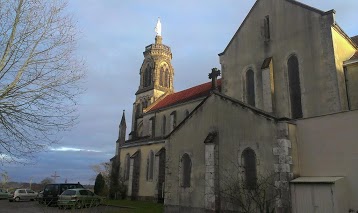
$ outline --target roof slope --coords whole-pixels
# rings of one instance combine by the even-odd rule
[[[241,29],[244,25],[248,18],[255,8],[260,0],[256,0],[256,1],[244,19],[238,29],[233,36],[224,50],[224,51],[218,54],[220,56],[224,55],[227,50]],[[325,12],[316,8],[310,6],[303,3],[299,2],[295,0],[285,0],[285,1],[298,6],[302,8],[306,9],[319,14],[322,15],[323,15],[330,12],[334,12],[334,10],[332,10]]]
[[[210,94],[212,82],[208,82],[203,84],[195,86],[191,88],[171,94],[167,96],[154,105],[149,111],[149,112],[161,109],[167,107],[182,103],[202,97],[208,96]],[[218,79],[218,85],[220,91],[221,85],[221,79]]]
[[[353,37],[351,37],[351,39],[358,47],[358,35],[357,35]]]

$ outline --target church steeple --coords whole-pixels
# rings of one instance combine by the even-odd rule
[[[174,70],[171,64],[172,54],[170,48],[162,43],[162,29],[159,17],[155,29],[156,35],[154,44],[149,45],[145,47],[145,51],[143,52],[144,60],[140,70],[140,85],[136,95],[146,91],[154,89],[159,90],[163,92],[173,92],[173,80]],[[155,101],[156,97],[155,96],[153,101],[152,99],[151,102]]]
[[[143,52],[144,58],[142,65],[140,69],[140,82],[138,90],[136,93],[136,100],[133,107],[133,116],[132,131],[136,134],[133,136],[141,136],[137,134],[139,130],[137,130],[137,119],[141,117],[143,110],[156,101],[160,97],[164,94],[169,93],[173,93],[174,90],[173,83],[174,70],[171,63],[172,55],[170,47],[163,44],[162,41],[162,26],[159,17],[155,29],[156,34],[155,39],[155,43],[149,45],[145,47],[145,51]]]

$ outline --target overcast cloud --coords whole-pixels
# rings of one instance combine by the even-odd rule
[[[175,90],[179,91],[197,84],[209,81],[206,76],[214,66],[220,68],[218,53],[223,51],[254,3],[254,0],[197,0],[193,1],[181,0],[168,1],[160,0],[143,1],[137,0],[70,0],[69,10],[73,15],[81,32],[81,38],[79,42],[78,55],[87,62],[88,72],[85,86],[87,90],[80,100],[79,109],[80,116],[79,123],[72,131],[64,133],[59,145],[49,148],[48,152],[41,153],[33,166],[10,165],[4,168],[9,174],[12,181],[28,181],[32,178],[36,183],[50,176],[56,171],[59,176],[58,182],[62,182],[66,179],[71,182],[94,183],[91,179],[95,174],[90,170],[90,165],[108,161],[114,155],[115,143],[118,136],[118,126],[122,114],[122,110],[126,110],[127,130],[127,136],[130,131],[132,106],[139,83],[139,70],[143,60],[144,47],[154,42],[155,35],[154,28],[158,17],[161,17],[163,43],[171,47],[173,55],[172,63],[175,69],[174,84]],[[349,36],[358,35],[358,26],[356,21],[358,1],[354,0],[300,0],[305,3],[325,11],[336,9],[336,20]]]

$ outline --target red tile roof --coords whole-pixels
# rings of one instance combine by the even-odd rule
[[[212,82],[206,82],[208,83],[201,84],[185,90],[171,94],[165,97],[152,107],[148,112],[152,111],[171,106],[181,103],[182,103],[202,97],[204,97],[210,94],[211,86]],[[218,83],[219,91],[221,88],[221,79],[218,79]]]

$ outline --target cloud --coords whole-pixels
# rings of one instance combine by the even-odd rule
[[[77,148],[69,147],[59,147],[57,148],[50,148],[51,151],[69,152],[78,152],[82,151],[87,152],[101,152],[103,151],[95,150],[90,150]]]

